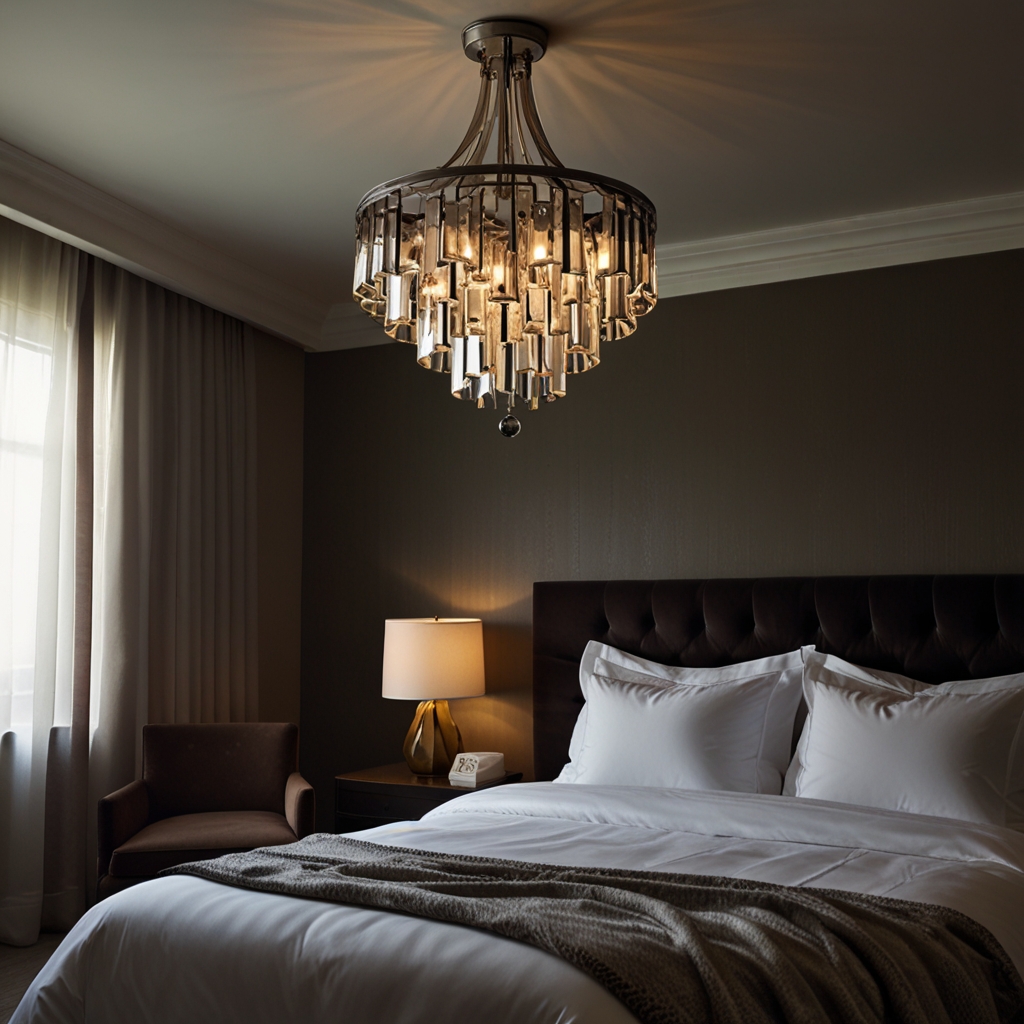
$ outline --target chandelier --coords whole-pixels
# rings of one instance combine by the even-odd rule
[[[521,425],[512,412],[517,399],[531,409],[565,395],[568,376],[589,370],[600,362],[601,344],[633,333],[638,318],[656,305],[655,208],[648,198],[631,186],[599,174],[565,168],[553,152],[541,125],[532,90],[532,67],[545,53],[548,32],[535,22],[493,18],[469,24],[462,35],[465,54],[480,64],[481,89],[469,130],[445,165],[385,182],[364,195],[357,210],[354,297],[393,339],[415,345],[420,366],[450,375],[452,395],[480,406],[507,401],[507,414],[498,425],[505,436],[516,436]]]

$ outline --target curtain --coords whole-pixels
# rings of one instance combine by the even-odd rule
[[[95,510],[92,742],[93,776],[92,803],[141,773],[141,724],[257,720],[257,684],[255,367],[252,337],[238,321],[100,261],[96,267],[95,396]]]
[[[44,881],[43,855],[47,762],[52,727],[71,725],[75,524],[76,332],[83,262],[75,249],[6,220],[0,223],[0,941],[21,945],[36,941],[42,912]]]
[[[257,719],[255,369],[252,336],[240,322],[0,217],[0,942],[34,943],[40,928],[69,928],[95,892],[95,801],[140,776],[142,725],[148,722],[225,722]]]

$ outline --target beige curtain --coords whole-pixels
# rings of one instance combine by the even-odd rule
[[[95,397],[95,520],[91,807],[103,795],[138,777],[141,767],[141,725],[146,722],[223,722],[257,720],[256,479],[254,345],[240,322],[103,262],[96,263]]]
[[[215,722],[257,719],[255,346],[242,323],[0,217],[0,942],[29,945],[42,927],[67,929],[90,901],[95,887],[95,801],[137,777],[141,766],[141,726],[147,722]]]

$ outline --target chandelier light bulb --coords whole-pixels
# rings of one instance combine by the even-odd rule
[[[466,55],[479,63],[481,84],[477,106],[464,139],[446,165],[382,183],[363,197],[356,214],[355,298],[392,338],[415,345],[420,366],[450,375],[453,396],[495,409],[503,395],[510,409],[500,425],[503,436],[515,436],[521,424],[510,412],[517,398],[532,409],[565,395],[567,378],[599,365],[601,343],[628,336],[657,300],[655,249],[656,212],[649,199],[631,186],[595,173],[564,168],[543,132],[532,89],[532,67],[544,55],[548,34],[541,25],[516,19],[491,19],[472,23],[462,33]]]

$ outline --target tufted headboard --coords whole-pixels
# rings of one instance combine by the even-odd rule
[[[808,643],[863,666],[899,672],[929,683],[1024,672],[1024,575],[922,575],[642,581],[544,582],[534,584],[533,623],[534,676],[533,683],[535,773],[538,780],[553,779],[565,762],[572,729],[583,701],[578,679],[579,660],[591,638],[668,665],[718,666],[790,651]]]

